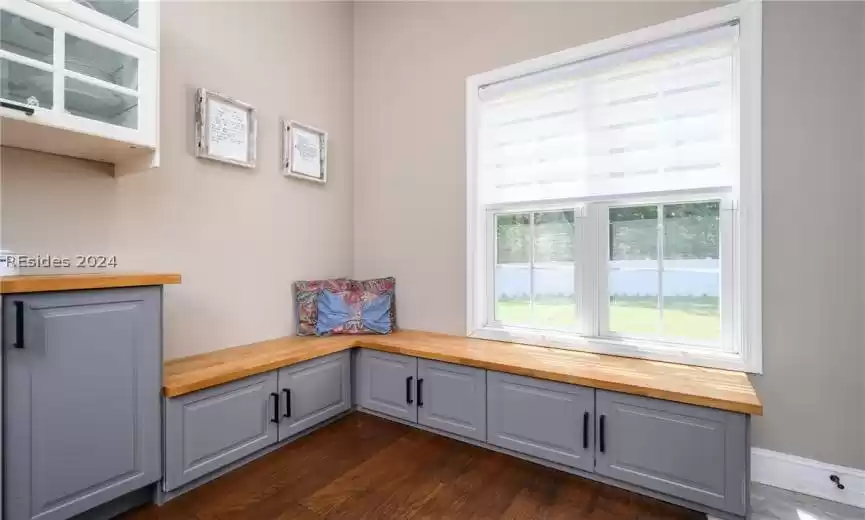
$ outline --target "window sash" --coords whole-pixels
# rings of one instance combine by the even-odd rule
[[[736,316],[732,311],[735,298],[735,252],[736,232],[735,228],[736,206],[730,196],[711,196],[693,195],[689,197],[671,196],[649,199],[627,200],[596,205],[596,219],[593,224],[598,228],[599,246],[598,257],[599,267],[596,271],[596,283],[598,288],[597,307],[598,317],[594,336],[625,341],[646,341],[665,345],[722,352],[738,353],[734,332],[737,327]],[[610,208],[657,205],[660,209],[664,206],[683,203],[714,202],[720,202],[719,221],[719,266],[720,336],[718,341],[704,341],[667,335],[662,332],[643,335],[610,330],[610,294],[608,286],[609,261],[609,212]],[[664,256],[663,238],[664,215],[659,211],[658,249],[659,305],[663,310],[663,276],[667,271],[663,266],[667,260]],[[663,321],[663,315],[659,311],[659,320]]]
[[[670,352],[703,350],[708,355],[740,354],[735,338],[740,327],[733,304],[737,297],[735,279],[736,206],[730,194],[700,194],[631,198],[599,202],[566,201],[511,204],[507,209],[496,206],[485,208],[485,222],[486,250],[484,256],[484,310],[481,328],[501,331],[536,339],[552,338],[565,345],[587,340],[616,343],[625,346],[629,344],[642,349],[650,348]],[[609,209],[617,207],[677,204],[717,201],[721,204],[719,215],[720,310],[721,334],[718,342],[709,342],[656,335],[644,335],[617,333],[609,329],[609,293],[608,289],[609,247]],[[514,324],[504,323],[496,318],[496,269],[498,265],[496,235],[496,218],[501,215],[529,213],[531,222],[535,212],[574,211],[574,296],[577,318],[575,326],[568,329],[544,328],[531,324]],[[534,303],[534,291],[530,289],[530,300]],[[528,263],[531,278],[533,262]]]
[[[583,288],[587,279],[583,266],[586,257],[585,250],[591,246],[585,236],[586,226],[585,219],[586,209],[585,205],[578,203],[551,204],[540,203],[527,205],[521,204],[505,209],[488,208],[485,216],[487,241],[486,256],[486,300],[484,321],[485,325],[497,328],[511,327],[529,330],[542,330],[583,335],[592,330],[584,315],[593,305],[584,297]],[[534,327],[528,324],[505,324],[496,318],[496,286],[495,273],[499,264],[498,260],[497,233],[497,216],[528,213],[530,217],[531,240],[529,269],[530,289],[529,294],[533,317],[535,304],[534,283],[534,245],[535,241],[534,228],[534,214],[552,212],[557,211],[574,211],[574,226],[573,249],[575,325],[560,329]]]

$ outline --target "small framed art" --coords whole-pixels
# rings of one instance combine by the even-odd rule
[[[283,171],[284,175],[326,184],[327,174],[327,133],[313,127],[292,121],[283,121]]]
[[[253,169],[256,165],[257,127],[255,108],[247,104],[223,95],[200,88],[196,95],[195,121],[196,137],[196,156]]]

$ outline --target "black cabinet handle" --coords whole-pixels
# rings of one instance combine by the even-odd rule
[[[413,377],[410,376],[406,378],[406,401],[409,405],[413,403],[411,395],[411,389]]]
[[[606,446],[605,445],[605,422],[606,418],[605,415],[601,415],[599,419],[599,450],[601,453],[605,453]]]
[[[31,106],[25,105],[21,105],[4,101],[0,101],[0,107],[12,109],[17,110],[23,112],[29,116],[34,114],[35,108]]]
[[[274,399],[273,416],[269,422],[275,423],[279,423],[279,394],[274,392],[270,394]]]
[[[417,384],[417,396],[418,406],[421,407],[423,406],[423,394],[422,394],[424,378],[419,378]]]
[[[283,391],[285,397],[286,403],[286,411],[284,415],[284,417],[290,418],[292,413],[291,408],[291,404],[290,389],[285,389],[281,390]]]
[[[590,415],[588,411],[585,411],[583,418],[583,448],[588,450],[589,446],[589,423]]]
[[[20,301],[14,301],[13,303],[15,308],[16,318],[15,316],[16,335],[16,339],[13,347],[21,349],[25,348],[24,337],[24,302]]]

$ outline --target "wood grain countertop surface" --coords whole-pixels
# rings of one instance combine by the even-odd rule
[[[573,384],[753,415],[762,415],[763,407],[746,374],[739,372],[705,368],[662,362],[486,340],[412,330],[401,330],[388,335],[313,337],[287,337],[171,360],[165,363],[163,392],[166,397],[174,397],[355,347],[365,348]]]
[[[13,294],[60,291],[113,288],[175,284],[179,284],[181,280],[180,274],[174,273],[130,273],[100,272],[83,274],[21,275],[0,276],[0,294]]]

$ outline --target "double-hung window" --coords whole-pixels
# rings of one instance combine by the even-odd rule
[[[742,2],[472,77],[467,81],[468,195],[468,329],[472,336],[760,372],[760,3]]]

